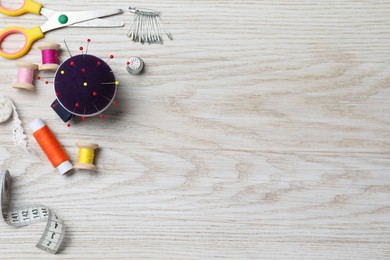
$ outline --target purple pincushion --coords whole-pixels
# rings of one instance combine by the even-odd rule
[[[87,54],[83,54],[71,57],[60,65],[56,72],[54,80],[54,88],[57,99],[62,106],[69,112],[78,116],[94,116],[100,114],[110,106],[116,94],[117,88],[117,83],[114,75],[111,69],[106,62],[95,56]]]

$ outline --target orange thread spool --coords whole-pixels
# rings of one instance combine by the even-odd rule
[[[66,153],[57,139],[51,131],[48,126],[44,123],[42,119],[38,118],[30,123],[30,127],[33,131],[33,135],[51,163],[62,175],[73,169],[73,165],[69,162],[69,157]]]

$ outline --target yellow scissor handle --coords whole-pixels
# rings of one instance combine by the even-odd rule
[[[7,9],[3,7],[0,6],[0,13],[2,13],[9,16],[18,16],[27,13],[33,13],[39,15],[42,7],[42,4],[36,2],[32,0],[24,0],[23,6],[18,9],[14,10]]]
[[[8,59],[14,59],[19,58],[25,55],[30,49],[32,45],[35,41],[44,37],[44,35],[42,32],[41,28],[38,26],[30,29],[26,29],[19,27],[14,26],[16,27],[9,27],[0,32],[0,56],[1,56]],[[25,39],[25,43],[23,47],[19,50],[15,52],[12,53],[4,52],[2,48],[2,43],[4,39],[11,35],[15,35],[13,34],[21,34],[23,35]]]

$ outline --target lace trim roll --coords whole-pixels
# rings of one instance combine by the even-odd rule
[[[22,126],[22,122],[19,118],[14,102],[9,98],[2,95],[0,95],[0,123],[3,123],[9,120],[12,115],[13,115],[13,137],[15,145],[19,146],[25,150],[25,151],[29,151],[27,149],[28,144],[27,143],[26,136],[24,132],[24,130]]]

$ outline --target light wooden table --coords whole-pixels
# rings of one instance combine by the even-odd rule
[[[159,10],[174,37],[173,41],[166,40],[164,45],[143,45],[131,42],[126,35],[133,17],[129,12],[110,19],[127,22],[124,28],[108,29],[64,29],[47,33],[45,41],[61,42],[64,37],[74,53],[91,37],[90,53],[100,57],[116,56],[110,63],[119,81],[118,106],[107,111],[105,120],[92,119],[85,122],[75,121],[69,129],[49,107],[54,98],[52,86],[37,82],[37,91],[30,92],[10,88],[16,76],[14,61],[1,59],[0,93],[10,97],[15,101],[25,127],[30,147],[37,153],[28,155],[13,145],[10,122],[0,126],[0,166],[10,170],[14,180],[13,201],[17,205],[32,202],[46,204],[68,224],[64,248],[54,257],[34,247],[43,229],[43,224],[13,229],[0,220],[0,259],[212,259],[390,259],[390,253],[390,115],[390,2],[345,0],[335,1],[276,0],[226,1],[102,1],[44,0],[45,7],[56,10],[81,10],[107,8],[125,8],[129,5]],[[60,176],[45,158],[26,125],[37,116],[45,119],[75,162],[77,158],[76,140],[98,143],[101,148],[96,159],[98,174],[78,172],[71,176]],[[43,17],[28,15],[12,18],[0,15],[1,28],[12,25],[29,27],[43,23]],[[130,55],[142,56],[146,64],[145,73],[140,76],[129,75],[125,69],[125,62]],[[41,57],[36,43],[31,52],[21,60],[39,63]],[[67,51],[62,51],[61,58],[68,58]]]

